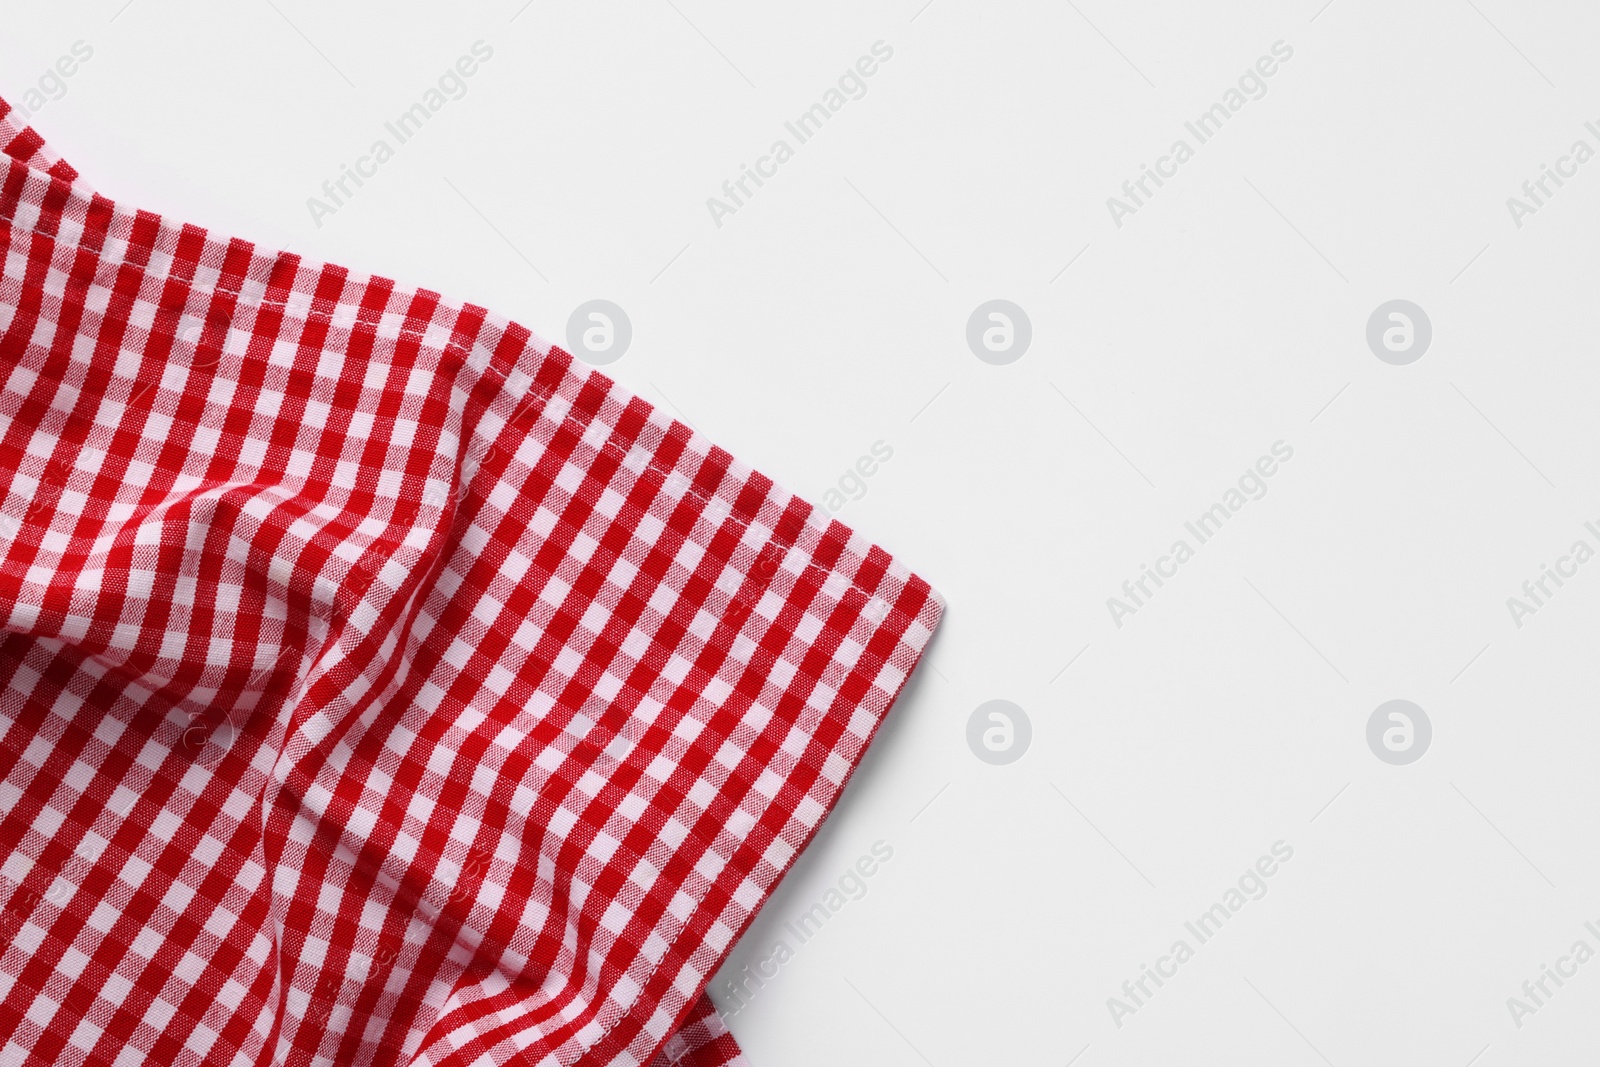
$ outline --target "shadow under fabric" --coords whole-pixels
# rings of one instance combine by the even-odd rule
[[[475,306],[213,234],[100,197],[0,102],[0,820],[0,1064],[679,1064],[697,1067],[745,1062],[704,991],[707,981],[829,812],[928,642],[943,607],[937,593],[894,558],[524,327]]]

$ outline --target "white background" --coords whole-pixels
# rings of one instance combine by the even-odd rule
[[[627,310],[634,340],[608,373],[814,501],[881,439],[894,453],[839,514],[929,579],[950,604],[932,648],[837,810],[733,956],[725,977],[759,960],[876,840],[894,857],[729,1020],[753,1064],[1555,1064],[1589,1062],[1600,1034],[1600,961],[1584,966],[1518,1028],[1505,1002],[1600,922],[1600,865],[1595,840],[1600,561],[1590,562],[1517,627],[1505,602],[1600,520],[1593,316],[1600,159],[1585,167],[1518,228],[1505,202],[1600,119],[1599,12],[1590,5],[1482,0],[973,4],[957,0],[739,5],[690,0],[422,5],[101,1],[3,6],[0,94],[15,103],[78,40],[95,54],[31,120],[98,189],[116,199],[491,307],[562,343],[573,308],[600,297]],[[495,56],[346,206],[316,226],[305,204],[481,38]],[[1105,604],[1280,439],[1295,450],[1254,500],[1120,628]],[[758,156],[880,39],[894,58],[720,228],[705,202]],[[1105,201],[1158,156],[1280,39],[1294,55],[1137,213],[1115,226]],[[1433,721],[1432,747],[1413,765],[1389,766],[1367,748],[1367,717],[1395,697],[1416,701]],[[967,748],[967,717],[996,697],[1026,709],[1033,743],[1017,763],[991,767]],[[1367,317],[1395,297],[1426,309],[1434,339],[1420,361],[1394,367],[1367,348]],[[1021,360],[994,367],[968,350],[967,317],[993,297],[1024,307],[1034,336]],[[1207,945],[1184,930],[1280,839],[1295,854]],[[1180,937],[1197,953],[1119,1028],[1106,1003]]]

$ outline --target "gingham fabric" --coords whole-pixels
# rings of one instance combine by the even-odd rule
[[[709,978],[827,814],[929,640],[943,604],[926,583],[879,549],[525,328],[474,306],[212,234],[98,197],[31,132],[6,122],[0,137],[0,875],[0,1065],[369,1064],[730,1064],[744,1061],[704,990]]]
[[[41,136],[17,118],[17,114],[5,100],[0,99],[0,152],[31,167],[48,172],[67,183],[79,179],[81,188],[87,189],[86,183],[82,183],[80,177],[72,167],[51,153]]]

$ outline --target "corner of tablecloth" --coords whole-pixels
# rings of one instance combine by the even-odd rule
[[[647,737],[603,827],[566,822],[549,848],[592,864],[605,838],[608,908],[596,915],[575,901],[570,920],[590,944],[567,991],[573,1015],[530,1009],[529,1033],[550,1033],[564,1063],[710,1067],[740,1062],[736,1042],[703,991],[836,803],[927,647],[946,604],[932,586],[894,555],[529,330],[478,309],[255,247],[116,206],[60,172],[39,144],[12,131],[21,164],[1,169],[0,219],[38,239],[35,273],[74,255],[108,270],[117,257],[137,256],[153,276],[184,270],[184,297],[220,294],[231,314],[266,309],[304,329],[360,338],[371,360],[404,348],[409,368],[433,367],[439,380],[426,385],[442,423],[406,465],[431,513],[454,525],[438,539],[458,558],[448,597],[438,585],[441,613],[465,588],[491,604],[507,558],[526,576],[493,619],[526,669],[543,672],[531,701],[494,720],[500,729],[523,728],[516,716],[549,709],[563,820],[596,798],[568,785],[613,763],[611,741]],[[491,1034],[519,1026],[453,1006],[438,1030],[493,1058],[511,1045]],[[504,685],[505,663],[473,646],[468,670],[445,658],[437,668],[478,687]],[[644,712],[621,711],[617,738],[605,718],[619,690]],[[507,785],[539,795],[541,762]],[[542,628],[554,618],[568,627],[547,657]],[[430,500],[440,470],[461,481]],[[611,855],[635,861],[620,885]],[[597,668],[583,661],[598,646],[609,659]],[[371,721],[388,730],[398,720],[385,714]],[[231,317],[212,332],[232,337]],[[568,705],[565,686],[583,693]]]
[[[642,404],[663,441],[676,438],[684,444],[671,467],[659,473],[662,493],[699,498],[700,518],[742,531],[714,588],[695,593],[716,618],[716,628],[697,635],[708,644],[719,644],[745,669],[738,681],[718,673],[706,679],[702,695],[712,715],[733,708],[740,717],[717,755],[728,771],[708,809],[719,829],[694,867],[700,880],[676,933],[667,942],[650,978],[672,974],[652,1019],[624,1045],[602,1030],[586,1063],[647,1062],[653,1067],[695,1067],[736,1063],[737,1043],[703,991],[835,806],[932,639],[946,602],[931,584],[888,550],[719,449],[699,432],[632,397],[602,374],[574,361],[573,373],[605,388],[618,404]],[[697,476],[708,465],[718,471],[709,481]],[[553,346],[550,359],[573,359]],[[685,463],[683,457],[705,457],[705,463]]]

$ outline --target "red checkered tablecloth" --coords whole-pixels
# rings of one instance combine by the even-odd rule
[[[0,772],[0,1065],[725,1064],[743,1061],[705,992],[706,982],[828,813],[926,645],[942,608],[936,593],[885,552],[522,326],[475,306],[214,234],[101,197],[0,104]]]

